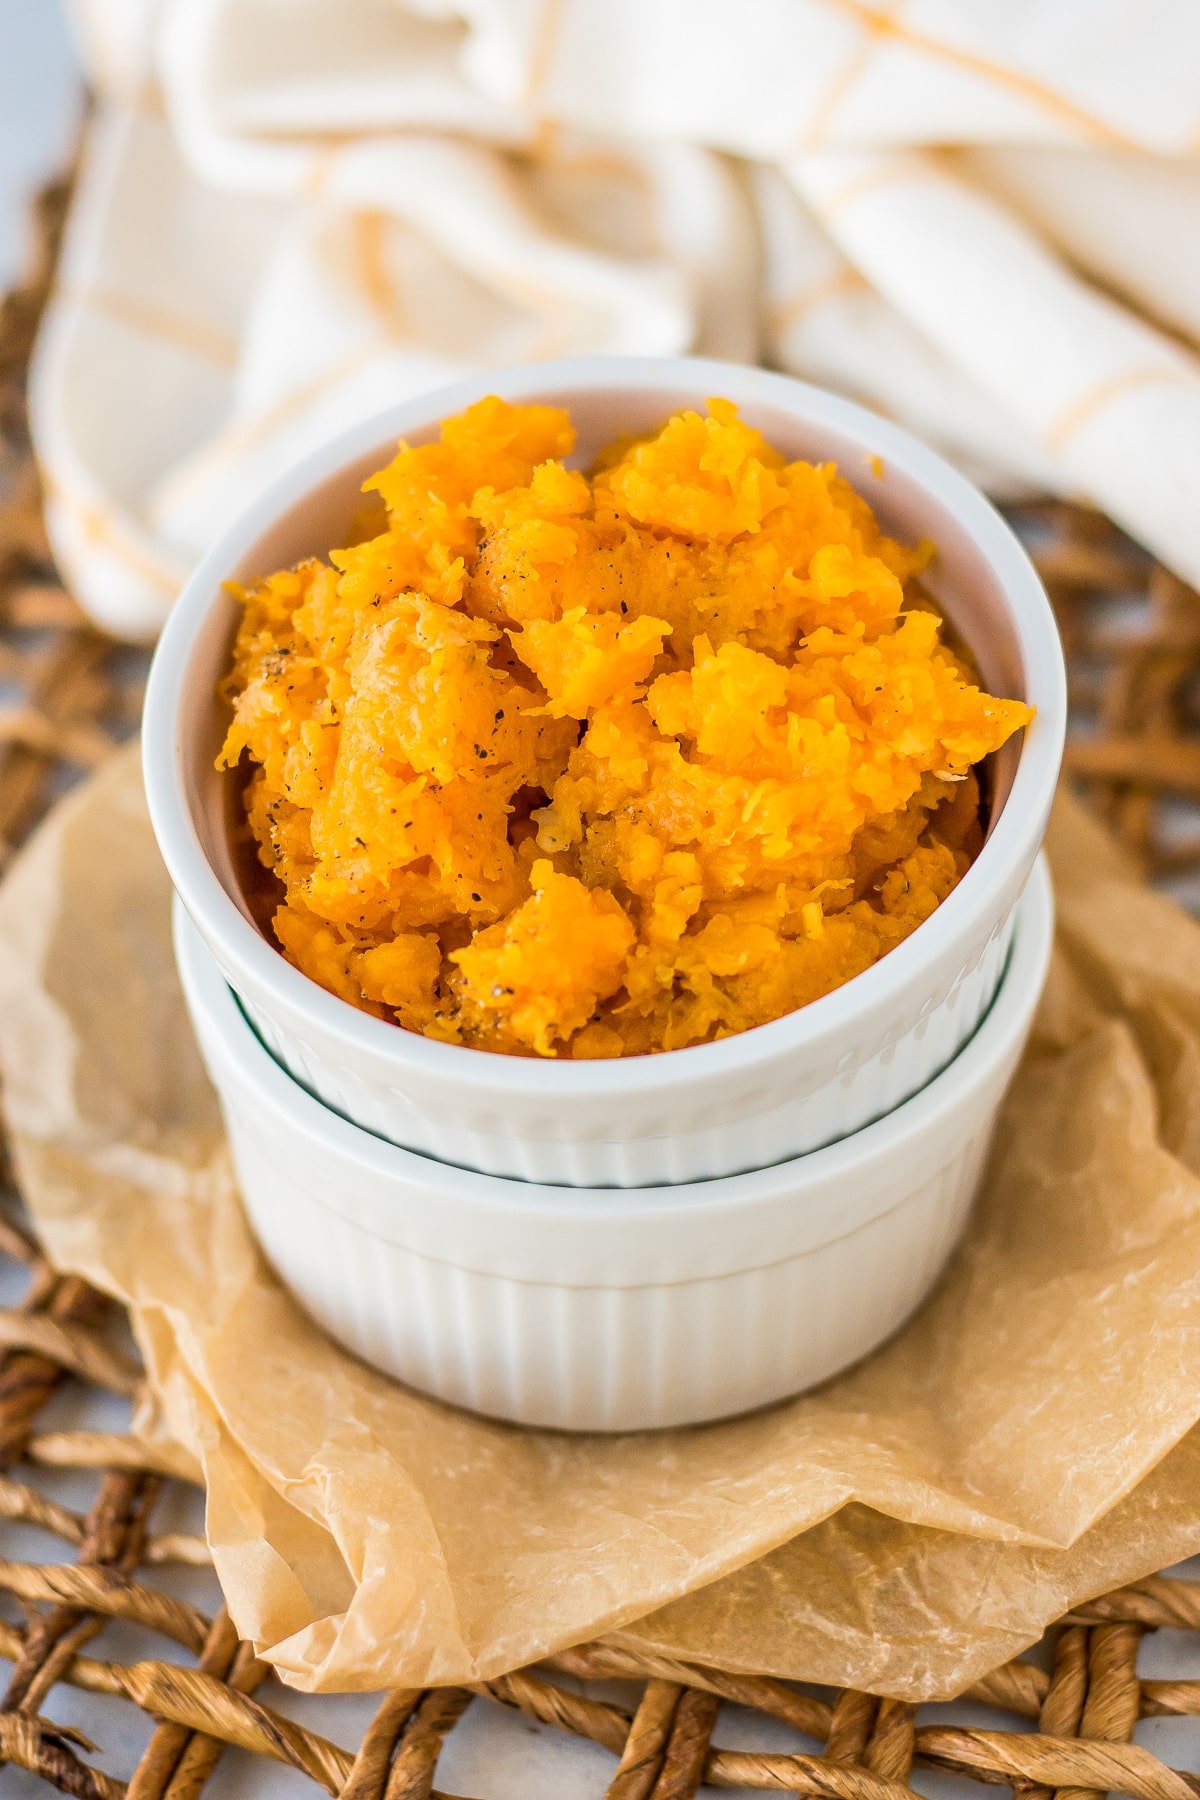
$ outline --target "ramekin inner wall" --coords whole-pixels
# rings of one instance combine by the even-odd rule
[[[822,423],[800,420],[773,399],[747,397],[743,372],[729,369],[742,417],[788,457],[832,462],[873,507],[887,532],[907,541],[930,538],[939,552],[927,584],[955,630],[974,652],[986,687],[1008,697],[1031,698],[1033,687],[999,576],[954,512],[900,466],[879,460],[862,442]],[[189,658],[183,726],[184,782],[189,810],[203,849],[225,890],[248,919],[251,915],[235,869],[229,838],[229,779],[214,768],[229,713],[215,691],[227,668],[239,607],[231,595],[217,594]],[[393,455],[396,439],[386,437],[307,490],[250,545],[226,575],[230,581],[249,582],[343,542],[366,478]],[[517,399],[567,406],[579,433],[574,461],[584,466],[616,435],[654,430],[674,410],[701,405],[706,396],[692,386],[666,381],[598,390],[555,385],[532,389],[523,383]],[[1019,734],[992,759],[990,834],[1010,793],[1020,754]],[[442,413],[404,434],[410,442],[426,442],[438,434]],[[478,393],[491,392],[485,379],[478,384]]]

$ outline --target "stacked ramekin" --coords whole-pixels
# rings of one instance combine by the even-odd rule
[[[143,729],[147,790],[158,839],[178,893],[177,949],[188,1004],[223,1107],[247,1211],[267,1255],[310,1312],[343,1342],[390,1373],[442,1398],[509,1419],[569,1429],[619,1430],[687,1423],[748,1409],[799,1391],[863,1355],[907,1318],[940,1272],[966,1217],[1002,1093],[1020,1055],[1045,974],[1053,929],[1048,880],[1037,860],[1062,755],[1066,681],[1050,606],[1025,553],[990,505],[943,461],[892,425],[842,399],[760,370],[687,359],[594,358],[497,372],[377,415],[307,461],[261,498],[201,564],[166,625],[152,673]],[[802,1011],[718,1043],[653,1056],[580,1063],[514,1058],[433,1042],[365,1015],[302,977],[257,929],[238,884],[230,844],[232,784],[214,768],[226,718],[217,697],[239,611],[223,584],[251,579],[341,542],[364,480],[403,438],[422,442],[448,417],[487,393],[569,406],[583,463],[603,443],[721,394],[786,454],[836,461],[894,534],[939,546],[930,587],[993,691],[1032,702],[1036,719],[992,761],[989,834],[976,863],[932,918],[872,969]]]

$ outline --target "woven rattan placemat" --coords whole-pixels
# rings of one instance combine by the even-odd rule
[[[1158,1575],[1094,1602],[1055,1629],[1046,1658],[1011,1662],[969,1691],[986,1726],[949,1725],[908,1704],[587,1649],[477,1688],[386,1694],[358,1744],[335,1744],[308,1723],[323,1703],[281,1693],[220,1610],[211,1618],[180,1594],[179,1572],[208,1567],[203,1539],[176,1528],[182,1483],[129,1430],[72,1429],[83,1393],[127,1414],[141,1383],[113,1306],[80,1280],[54,1274],[21,1222],[19,1197],[0,1169],[0,1279],[22,1296],[0,1314],[0,1550],[29,1526],[58,1540],[68,1561],[0,1560],[0,1657],[12,1666],[0,1706],[0,1793],[6,1765],[31,1771],[51,1787],[86,1800],[194,1800],[230,1748],[285,1764],[340,1800],[430,1800],[443,1743],[472,1704],[495,1703],[604,1747],[612,1763],[596,1789],[620,1800],[688,1800],[702,1783],[850,1800],[905,1800],[914,1765],[1017,1788],[1025,1800],[1085,1800],[1108,1788],[1145,1800],[1197,1800],[1200,1778],[1173,1770],[1131,1739],[1139,1717],[1200,1714],[1200,1680],[1138,1680],[1137,1657],[1143,1633],[1165,1625],[1200,1632],[1200,1584]],[[1018,518],[1055,600],[1068,649],[1076,726],[1068,760],[1074,779],[1157,880],[1200,896],[1200,599],[1095,513],[1055,503],[1023,508]],[[135,727],[145,661],[91,629],[56,577],[43,532],[38,483],[25,432],[24,381],[33,335],[49,282],[65,194],[55,189],[40,202],[41,268],[0,310],[0,870],[57,795]],[[105,1770],[106,1756],[67,1724],[70,1688],[139,1710],[154,1724],[135,1766]],[[722,1700],[759,1714],[764,1744],[779,1720],[813,1741],[813,1754],[713,1747]],[[620,1699],[587,1697],[577,1681],[613,1677]],[[117,1661],[118,1624],[148,1655]],[[72,1508],[49,1493],[67,1477],[84,1499]],[[531,1780],[546,1737],[525,1739]],[[235,1791],[255,1792],[253,1773]]]

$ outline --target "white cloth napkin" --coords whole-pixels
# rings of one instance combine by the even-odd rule
[[[35,365],[33,415],[54,543],[70,582],[99,621],[128,636],[152,637],[193,559],[263,483],[352,418],[475,367],[588,350],[762,358],[866,400],[910,425],[998,491],[1047,490],[1091,498],[1193,583],[1200,572],[1200,10],[1183,0],[599,0],[76,0],[81,40],[99,97],[58,286]]]

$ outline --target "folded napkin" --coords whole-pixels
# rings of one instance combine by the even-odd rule
[[[714,0],[76,0],[82,45],[100,99],[33,387],[34,430],[48,484],[51,534],[69,580],[100,621],[133,636],[152,636],[196,554],[266,480],[351,419],[475,367],[588,350],[763,359],[859,396],[911,425],[1000,492],[1035,488],[1091,498],[1188,579],[1200,583],[1200,85],[1200,13],[1180,0],[1022,0],[743,0],[737,7]]]

